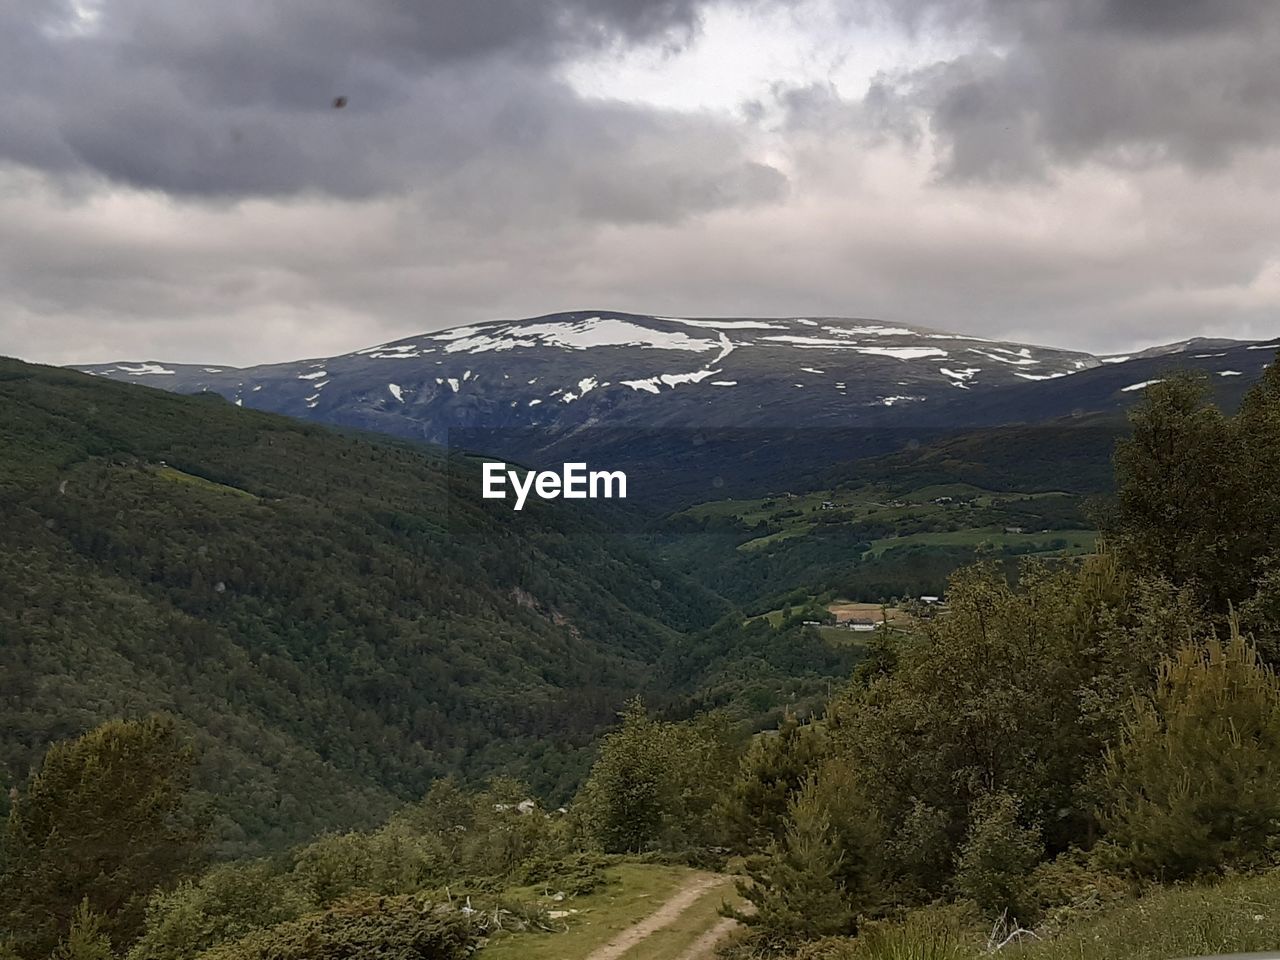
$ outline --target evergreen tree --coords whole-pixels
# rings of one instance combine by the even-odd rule
[[[67,935],[54,951],[50,960],[115,960],[110,940],[104,931],[102,921],[91,909],[87,899],[80,903],[72,917]]]
[[[772,844],[766,856],[749,858],[746,868],[749,881],[737,881],[739,892],[755,909],[746,912],[728,908],[725,913],[758,930],[766,940],[777,944],[829,935],[852,933],[856,927],[857,909],[841,879],[845,855],[814,780],[810,778],[788,805],[785,834]]]
[[[1252,646],[1234,628],[1229,641],[1185,646],[1162,668],[1154,694],[1137,701],[1117,743],[1108,753],[1099,778],[1099,817],[1106,830],[1105,863],[1135,875],[1166,880],[1184,879],[1232,868],[1248,868],[1267,863],[1280,844],[1280,725],[1280,683]]]
[[[783,836],[788,806],[820,763],[824,742],[820,730],[787,713],[776,732],[757,736],[742,757],[736,779],[728,796],[719,804],[719,812],[724,819],[732,843],[742,851],[761,849]]]

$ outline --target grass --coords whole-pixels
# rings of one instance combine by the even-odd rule
[[[774,543],[809,533],[816,524],[805,522],[801,522],[774,533],[750,540],[739,545],[736,549],[741,552],[749,552],[761,549]]]
[[[257,499],[254,495],[240,488],[214,482],[198,476],[181,471],[166,465],[156,468],[155,475],[161,479],[213,492],[232,495],[243,498]]]
[[[1086,552],[1094,549],[1097,537],[1096,531],[1080,530],[1053,530],[1046,532],[1008,534],[997,528],[984,528],[931,532],[877,540],[872,542],[871,547],[866,556],[879,557],[889,550],[911,546],[957,546],[976,547],[985,543],[998,547],[1033,547],[1032,553],[1061,552],[1050,544],[1061,539],[1066,542],[1065,550],[1071,552]]]
[[[1011,952],[1010,957],[1022,960],[1156,960],[1275,949],[1280,948],[1280,872],[1259,877],[1231,880],[1215,885],[1162,890],[1136,902],[1124,905],[1076,926],[1056,938]]]
[[[987,542],[996,547],[1030,547],[1029,553],[1054,553],[1060,550],[1048,545],[1055,540],[1067,540],[1066,552],[1087,552],[1093,548],[1095,533],[1083,529],[1041,530],[1056,525],[1053,520],[1062,516],[1072,504],[1052,504],[1057,500],[1076,501],[1072,495],[1054,490],[1029,493],[1013,491],[999,492],[964,483],[939,483],[895,496],[878,487],[821,491],[785,498],[713,501],[690,507],[683,514],[696,518],[732,519],[740,523],[743,533],[762,533],[737,545],[737,553],[749,555],[847,524],[877,524],[901,531],[901,536],[886,536],[873,542],[864,559],[877,559],[890,549],[906,546],[974,548]],[[1036,531],[1022,534],[1005,533],[1003,525],[991,515],[1008,516],[1007,526],[1028,526]],[[961,525],[961,529],[910,533],[924,525],[940,527]],[[953,497],[957,502],[944,505],[933,502],[939,497]],[[823,511],[823,502],[831,502],[834,512]],[[1048,505],[1042,508],[1030,506],[1037,501]]]
[[[1006,947],[997,955],[1008,960],[1169,960],[1280,949],[1280,870],[1263,876],[1231,879],[1216,884],[1158,889],[1140,900],[1125,902],[1072,925],[1055,937]],[[906,923],[876,928],[863,938],[831,941],[809,956],[819,960],[977,960],[985,955],[977,932],[944,922],[928,922],[927,914]]]
[[[655,910],[696,872],[687,868],[648,864],[624,864],[605,870],[610,882],[590,894],[553,904],[552,908],[578,911],[566,918],[567,930],[561,933],[518,933],[495,938],[478,954],[484,960],[579,960],[609,941],[618,933],[643,919]],[[509,892],[512,899],[534,899],[543,893],[542,888],[526,888]]]
[[[887,619],[889,623],[901,626],[910,624],[913,618],[898,607],[889,606],[876,602],[868,602],[837,600],[827,605],[827,610],[839,619],[842,615],[847,619],[857,619],[870,620],[879,623]]]
[[[823,626],[817,628],[820,635],[825,642],[834,647],[863,648],[867,646],[868,641],[874,634],[870,631],[857,631],[831,626]]]

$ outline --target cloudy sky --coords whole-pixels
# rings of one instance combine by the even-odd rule
[[[830,315],[872,317],[1102,352],[1199,335],[1270,337],[1280,333],[1280,10],[1275,0],[209,0],[0,0],[0,353],[53,363],[153,359],[244,364],[332,354],[457,323],[583,308],[685,315]]]

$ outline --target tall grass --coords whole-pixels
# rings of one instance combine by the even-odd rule
[[[899,924],[870,925],[858,939],[817,943],[799,954],[799,960],[976,960],[985,956],[1006,960],[1162,960],[1280,949],[1280,870],[1260,876],[1228,879],[1216,884],[1157,889],[1141,899],[1124,903],[1076,924],[1049,939],[1022,941],[991,952],[982,933],[957,912],[921,911]]]

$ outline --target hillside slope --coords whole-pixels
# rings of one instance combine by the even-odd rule
[[[720,602],[619,548],[581,514],[544,508],[488,510],[449,487],[449,470],[441,454],[240,409],[216,397],[184,397],[0,359],[0,709],[0,774],[18,782],[50,741],[74,735],[104,719],[166,709],[187,721],[203,746],[200,785],[215,798],[224,850],[276,845],[330,826],[369,822],[446,772],[526,771],[545,795],[564,795],[582,770],[582,750],[682,629],[707,624],[722,612]]]

